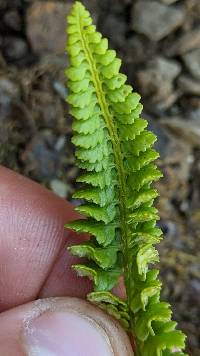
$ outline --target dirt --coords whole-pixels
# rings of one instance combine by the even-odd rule
[[[159,246],[161,275],[164,286],[162,295],[172,304],[175,318],[188,337],[187,350],[190,355],[196,356],[200,355],[200,297],[199,241],[200,237],[200,61],[200,0],[141,0],[137,1],[125,0],[112,0],[90,1],[83,1],[92,13],[99,30],[110,39],[111,47],[115,48],[123,61],[123,68],[135,90],[141,93],[144,106],[143,116],[149,120],[150,127],[158,136],[157,148],[161,156],[158,163],[165,176],[158,184],[160,198],[157,203],[161,217],[160,224],[164,232],[165,238]],[[65,52],[65,15],[69,9],[71,1],[0,0],[0,89],[0,163],[39,182],[63,197],[70,200],[74,189],[74,184],[78,171],[74,163],[74,151],[71,142],[71,120],[65,100],[67,93],[64,71],[68,61]],[[155,12],[151,8],[159,8],[155,22]]]

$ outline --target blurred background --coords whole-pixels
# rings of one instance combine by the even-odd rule
[[[161,278],[164,284],[163,297],[172,303],[175,318],[188,337],[188,352],[194,356],[200,356],[200,270],[199,266],[200,222],[200,0],[85,0],[83,2],[91,12],[99,30],[110,39],[110,46],[116,50],[123,61],[123,68],[135,90],[141,94],[144,106],[143,117],[148,119],[150,127],[158,136],[157,148],[161,156],[158,163],[165,176],[157,185],[161,196],[157,203],[161,217],[160,224],[166,237],[159,247],[161,258]],[[65,18],[73,1],[0,0],[0,163],[46,186],[57,194],[70,200],[74,189],[74,184],[78,171],[74,164],[73,148],[70,142],[71,132],[71,120],[65,100],[67,93],[65,82],[64,71],[68,61],[65,52]]]

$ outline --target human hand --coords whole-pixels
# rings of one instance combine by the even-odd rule
[[[23,356],[27,355],[46,356],[132,356],[133,352],[128,338],[124,331],[116,321],[99,309],[80,298],[84,298],[92,286],[87,279],[77,277],[71,269],[72,264],[77,263],[78,259],[68,253],[65,247],[81,241],[84,237],[62,229],[64,224],[78,216],[71,204],[60,198],[38,184],[1,166],[0,171],[0,312],[0,356]]]

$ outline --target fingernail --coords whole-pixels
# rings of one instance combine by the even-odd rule
[[[107,335],[101,326],[97,324],[97,322],[87,316],[78,313],[72,310],[72,311],[63,312],[53,311],[47,311],[31,321],[23,334],[24,344],[25,342],[26,355],[31,356],[95,356],[114,356],[114,353]]]

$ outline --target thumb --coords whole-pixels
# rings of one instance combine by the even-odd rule
[[[117,321],[96,307],[85,301],[77,298],[72,298],[65,297],[61,298],[52,298],[39,300],[17,307],[0,314],[0,355],[15,356],[23,356],[27,355],[42,356],[120,356],[132,356],[133,352],[128,337]]]

